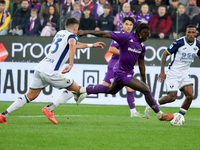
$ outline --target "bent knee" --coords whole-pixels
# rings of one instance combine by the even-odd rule
[[[174,102],[177,98],[177,95],[170,95],[169,98],[170,98],[170,102]]]

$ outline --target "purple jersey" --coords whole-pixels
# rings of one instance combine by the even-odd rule
[[[141,43],[137,40],[139,40],[139,37],[133,33],[129,33],[119,32],[113,31],[115,32],[110,32],[111,36],[112,39],[116,41],[119,45],[120,54],[119,56],[119,60],[116,66],[114,71],[117,72],[133,72],[134,65],[135,65],[139,58],[140,59],[144,59],[144,56],[146,51],[144,43]]]
[[[109,62],[108,66],[109,68],[113,68],[117,61],[118,61],[119,57],[119,55],[113,54]],[[113,40],[110,45],[110,47],[115,47],[115,48],[119,49],[119,44],[115,41]]]

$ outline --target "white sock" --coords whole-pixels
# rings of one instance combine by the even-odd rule
[[[159,107],[160,105],[159,100],[156,100],[156,101],[158,105]]]
[[[72,92],[66,90],[64,91],[63,92],[59,97],[59,98],[53,101],[53,103],[55,106],[56,107],[62,104],[65,104],[69,99],[73,97],[73,96]]]
[[[162,116],[163,112],[161,111],[160,110],[157,114],[158,119],[162,118]]]
[[[81,87],[80,89],[80,93],[86,93],[86,87]]]
[[[134,109],[130,109],[131,115],[132,115],[137,112],[136,108],[132,108]]]
[[[22,96],[24,97],[20,97],[7,108],[8,114],[9,114],[14,111],[20,108],[25,104],[29,102],[30,102],[30,101],[26,95]]]

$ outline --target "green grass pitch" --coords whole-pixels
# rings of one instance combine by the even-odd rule
[[[58,122],[58,126],[49,121],[42,113],[42,108],[48,104],[46,103],[32,103],[24,105],[24,107],[10,114],[7,120],[8,125],[0,124],[0,150],[80,150],[200,150],[200,109],[191,107],[185,116],[186,123],[182,127],[171,126],[169,122],[165,122],[159,121],[153,111],[150,119],[142,118],[131,118],[128,106],[98,105],[88,105],[82,104],[78,106],[74,104],[64,104],[55,109],[55,117]],[[161,107],[161,110],[166,113],[173,113],[178,112],[179,108],[173,108]],[[12,102],[0,102],[0,112],[3,112]],[[145,107],[137,106],[138,111],[143,112]]]

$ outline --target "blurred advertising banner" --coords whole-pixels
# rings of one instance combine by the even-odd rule
[[[0,101],[13,101],[20,96],[27,93],[30,84],[32,80],[34,69],[37,64],[47,53],[52,41],[52,37],[22,37],[2,36],[0,40]],[[79,41],[85,43],[93,43],[99,41],[105,42],[107,46],[103,49],[97,48],[93,48],[77,49],[75,56],[75,64],[73,68],[69,74],[80,86],[87,86],[102,83],[107,70],[107,63],[109,60],[111,55],[107,52],[111,41],[111,39],[103,38],[79,38]],[[157,78],[160,71],[160,63],[162,52],[174,41],[170,40],[160,40],[150,39],[145,43],[147,51],[145,57],[146,70],[146,74],[147,82],[155,99],[166,95],[166,87],[165,82],[161,84],[162,83],[157,82]],[[89,104],[96,104],[119,105],[127,105],[126,94],[126,89],[124,88],[119,92],[115,95],[110,95],[104,94],[86,96],[88,97],[82,103]],[[199,61],[197,57],[191,67],[191,76],[194,82],[194,99],[191,106],[200,108],[200,98],[199,94],[200,84],[199,86],[200,74]],[[44,89],[39,97],[34,101],[39,102],[51,102],[60,95],[62,91],[49,86]],[[171,103],[162,106],[180,107],[184,99],[184,95],[179,91],[177,101]],[[139,92],[135,92],[136,105],[146,105],[143,95]],[[135,66],[135,76],[140,80],[140,75],[139,70],[137,66]],[[73,98],[67,102],[71,103],[75,103]],[[168,64],[171,58],[168,58]]]

